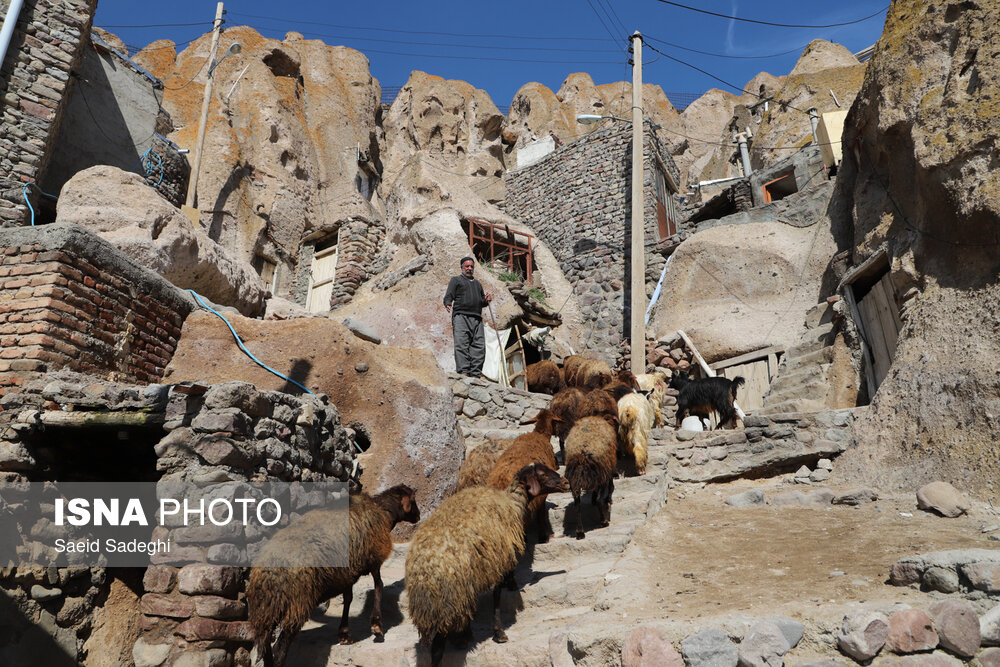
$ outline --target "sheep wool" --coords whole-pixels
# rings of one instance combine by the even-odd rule
[[[424,642],[429,642],[438,633],[456,632],[465,628],[475,615],[478,594],[495,588],[516,565],[525,548],[524,529],[524,515],[527,499],[523,486],[514,481],[506,490],[476,487],[467,488],[445,500],[420,526],[412,537],[405,565],[405,579],[409,605],[409,615]]]
[[[566,475],[575,496],[577,489],[585,493],[596,489],[612,481],[617,463],[617,435],[613,426],[605,418],[592,416],[579,419],[568,436],[566,448],[567,452]]]
[[[653,419],[652,410],[648,401],[643,395],[636,393],[630,393],[622,397],[618,402],[619,425],[618,430],[619,439],[626,453],[634,458],[637,474],[644,474],[648,456],[648,443]]]
[[[511,438],[502,440],[488,441],[478,446],[470,452],[460,467],[458,474],[456,492],[472,486],[484,486],[496,462],[513,441]]]

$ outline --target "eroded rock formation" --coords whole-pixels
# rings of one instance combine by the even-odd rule
[[[1000,241],[1000,177],[995,167],[1000,120],[992,110],[1000,90],[1000,67],[989,55],[1000,43],[999,4],[910,1],[891,4],[885,31],[867,68],[864,84],[848,116],[843,146],[857,146],[857,163],[847,150],[837,186],[847,213],[841,220],[841,246],[852,249],[853,264],[859,264],[884,248],[889,258],[891,277],[903,321],[892,366],[857,427],[858,447],[847,454],[857,476],[892,483],[915,483],[938,478],[994,495],[1000,482],[1000,458],[995,442],[1000,426],[1000,383],[997,364],[1000,355],[1000,288],[997,283],[997,246]]]

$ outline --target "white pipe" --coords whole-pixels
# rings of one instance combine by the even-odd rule
[[[670,262],[674,255],[672,254],[667,257],[658,282],[645,313],[645,322],[648,326],[651,312],[659,297],[664,279]]]
[[[236,86],[249,67],[251,63],[248,63],[241,72],[236,79],[232,85],[228,93],[225,98],[225,101],[228,107],[230,98],[234,91]]]
[[[7,51],[20,13],[23,5],[23,0],[12,0],[2,24],[0,28],[0,66],[5,59]]]
[[[710,185],[738,180],[741,180],[745,177],[741,176],[736,176],[734,177],[730,177],[711,180],[697,182],[699,188]]]
[[[813,141],[815,145],[819,145],[817,133],[819,118],[818,110],[814,107],[810,107],[807,111],[810,119]]]
[[[747,137],[742,133],[737,135],[738,144],[745,177],[749,177],[753,172],[747,146]]]

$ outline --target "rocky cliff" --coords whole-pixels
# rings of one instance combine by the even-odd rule
[[[1000,3],[934,2],[911,0],[891,4],[884,33],[869,64],[863,86],[847,118],[844,161],[836,193],[849,213],[840,220],[841,247],[851,248],[855,265],[885,249],[903,323],[892,368],[873,399],[872,409],[858,425],[859,446],[847,454],[858,477],[900,483],[939,475],[994,495],[1000,482],[1000,456],[994,442],[1000,427],[1000,366],[1000,319],[997,250],[1000,240],[1000,177],[996,169],[1000,117],[995,111],[1000,94],[1000,67],[990,55],[1000,43]]]

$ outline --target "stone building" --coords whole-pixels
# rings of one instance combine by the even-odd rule
[[[5,225],[30,224],[33,208],[37,222],[50,222],[54,217],[54,197],[74,173],[97,164],[108,164],[139,171],[147,150],[156,152],[153,186],[175,205],[184,196],[189,168],[186,160],[163,135],[170,126],[169,116],[160,107],[163,85],[90,31],[96,1],[74,0],[53,4],[36,0],[25,0],[18,16],[6,16],[5,21],[16,22],[0,70],[4,133],[0,138],[0,221]],[[42,196],[38,189],[53,196]]]
[[[616,123],[575,140],[523,168],[504,175],[508,194],[502,208],[531,227],[552,251],[580,301],[586,351],[612,363],[618,355],[620,342],[627,335],[630,319],[626,289],[630,282],[632,125]],[[677,201],[679,173],[654,124],[647,118],[644,123],[644,176],[643,183],[647,297],[652,295],[667,258],[679,241],[680,222]]]

